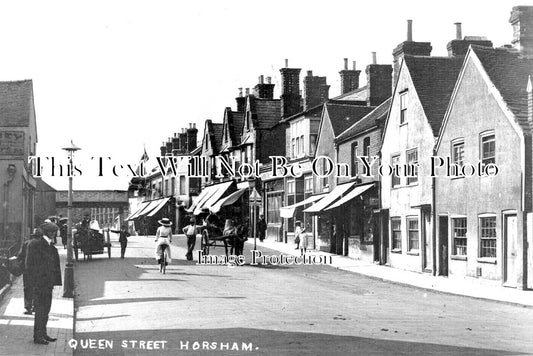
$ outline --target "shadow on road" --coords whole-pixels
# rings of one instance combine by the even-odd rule
[[[369,355],[373,354],[386,355],[425,355],[430,354],[453,355],[520,355],[520,353],[497,350],[463,347],[425,343],[400,341],[387,339],[332,335],[323,333],[307,333],[267,330],[248,328],[230,328],[226,329],[203,329],[143,330],[90,333],[76,333],[76,340],[98,339],[113,340],[112,348],[102,349],[84,349],[78,348],[73,355],[160,355],[193,354],[230,355],[250,354],[257,355]],[[139,348],[139,341],[159,340],[166,341],[164,350],[148,350]],[[252,348],[249,352],[246,349],[251,343]],[[132,346],[131,340],[136,341],[134,349]]]

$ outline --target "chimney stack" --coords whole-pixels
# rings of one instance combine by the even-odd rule
[[[196,129],[196,125],[195,123],[191,123],[189,127],[186,131],[186,146],[185,148],[187,153],[191,152],[196,148],[197,144],[197,136],[198,130]]]
[[[243,95],[243,88],[238,88],[239,90],[239,95],[236,99],[236,111],[239,112],[243,112],[245,111],[246,99]]]
[[[266,83],[264,83],[264,76],[262,75],[260,76],[259,77],[259,82],[254,88],[254,96],[255,96],[262,99],[266,99],[273,100],[274,90],[274,84]]]
[[[377,106],[379,105],[390,97],[392,93],[392,75],[393,69],[391,65],[380,65],[375,63],[376,57],[376,52],[372,52],[374,61],[374,63],[367,66],[366,70],[367,78],[367,89],[368,91],[367,106]]]
[[[304,79],[304,110],[307,110],[311,108],[321,104],[325,102],[329,99],[329,85],[327,85],[327,77],[313,76],[312,71],[307,71],[307,75]]]
[[[166,155],[171,157],[173,148],[172,142],[172,138],[169,137],[168,140],[165,145],[166,145]]]
[[[450,57],[454,57],[465,56],[467,52],[470,45],[477,45],[487,47],[492,47],[493,45],[491,41],[484,37],[478,36],[466,36],[462,39],[462,24],[458,22],[453,24],[456,26],[456,39],[450,41],[447,45],[448,54]]]
[[[341,94],[344,94],[350,92],[359,88],[359,81],[360,71],[356,69],[356,63],[357,62],[353,61],[353,70],[348,70],[348,58],[344,58],[344,69],[339,72],[341,79]]]
[[[510,20],[509,21],[513,28],[513,36],[512,45],[524,55],[527,56],[533,56],[533,6],[516,6],[512,8]]]
[[[174,133],[174,137],[172,139],[172,154],[175,156],[179,154],[179,138],[177,133]]]
[[[300,68],[288,68],[288,59],[285,59],[285,68],[280,69],[282,86],[281,89],[281,111],[282,119],[293,115],[297,113],[301,110],[301,99],[299,81]]]
[[[393,91],[397,80],[400,64],[402,59],[404,55],[430,56],[432,48],[431,44],[428,42],[419,42],[413,41],[412,26],[412,20],[407,20],[407,40],[399,44],[393,51],[393,78],[392,85]]]
[[[461,40],[462,38],[462,24],[459,22],[455,22],[457,23],[454,23],[456,27],[456,40]]]
[[[186,152],[187,150],[187,130],[186,128],[182,128],[181,131],[178,136],[179,136],[179,150],[182,154]]]

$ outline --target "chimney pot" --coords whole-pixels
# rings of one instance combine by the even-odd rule
[[[174,138],[178,137],[177,136],[177,133],[174,133]]]
[[[271,84],[271,78],[269,75],[267,78],[266,76],[267,84]]]
[[[259,84],[264,84],[264,77],[265,76],[261,75],[259,77]]]
[[[356,61],[353,61],[353,69],[355,72],[356,68]]]
[[[288,68],[288,59],[285,59],[285,68]]]
[[[243,88],[241,87],[242,88],[238,88],[239,92],[239,97],[242,97],[243,95]]]
[[[310,77],[313,75],[311,70],[308,70],[307,72],[307,76]]]
[[[372,54],[372,64],[377,64],[377,57],[376,52],[371,52]]]
[[[462,38],[462,24],[459,22],[455,22],[457,23],[454,23],[456,27],[456,38],[457,40],[461,40]]]
[[[197,128],[196,127],[196,123],[193,123],[193,129]]]
[[[348,58],[344,58],[344,69],[347,70],[348,70]]]
[[[412,41],[412,20],[407,20],[407,41]]]
[[[249,88],[245,88],[245,94],[247,97],[250,93],[250,89]]]

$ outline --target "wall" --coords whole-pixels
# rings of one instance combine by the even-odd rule
[[[466,66],[464,76],[459,86],[456,98],[451,109],[449,118],[437,152],[438,156],[451,156],[451,142],[458,138],[464,138],[465,162],[476,164],[480,158],[480,133],[489,130],[495,130],[496,144],[496,163],[500,169],[496,177],[480,177],[450,178],[442,176],[436,179],[436,211],[438,215],[445,215],[451,218],[455,216],[463,216],[467,218],[467,259],[460,260],[452,257],[448,262],[450,275],[469,276],[476,277],[476,268],[481,267],[482,278],[502,280],[502,263],[503,213],[507,210],[516,210],[518,219],[518,235],[520,241],[523,224],[520,212],[521,208],[521,162],[523,154],[520,148],[521,137],[511,125],[489,90],[487,85],[470,59]],[[483,263],[478,257],[479,240],[478,239],[479,223],[478,215],[484,213],[496,213],[497,255],[495,263]],[[452,227],[450,218],[448,237],[449,255],[453,252]]]

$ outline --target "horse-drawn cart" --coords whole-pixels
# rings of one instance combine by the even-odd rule
[[[93,255],[103,254],[106,247],[107,249],[108,257],[111,258],[111,244],[109,240],[104,238],[104,234],[100,233],[100,230],[93,229],[87,228],[79,227],[74,235],[73,244],[74,251],[76,262],[78,259],[80,250],[83,254],[84,260],[91,260]]]
[[[223,246],[225,250],[225,255],[228,256],[228,248],[230,248],[230,254],[235,254],[237,255],[242,254],[242,247],[245,240],[248,240],[245,236],[245,229],[241,225],[234,227],[232,221],[228,218],[224,231],[215,224],[209,224],[209,223],[201,228],[201,250],[204,255],[209,255],[210,248],[221,247]]]

